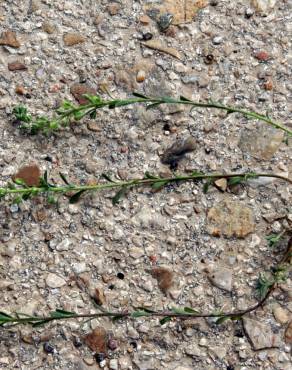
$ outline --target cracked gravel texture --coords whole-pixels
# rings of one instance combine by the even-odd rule
[[[291,140],[287,144],[282,133],[254,120],[210,109],[189,110],[175,105],[147,111],[142,105],[99,111],[95,122],[84,120],[51,136],[25,136],[17,128],[10,113],[16,104],[27,105],[33,114],[50,114],[65,99],[74,100],[69,88],[76,83],[86,84],[105,98],[104,87],[115,97],[128,97],[133,90],[152,95],[185,96],[194,100],[220,100],[226,104],[244,106],[269,115],[291,129],[292,2],[281,0],[264,15],[256,12],[250,1],[218,1],[216,6],[209,4],[198,12],[190,23],[169,26],[168,32],[160,32],[154,19],[140,19],[145,13],[142,1],[123,0],[119,3],[98,0],[42,1],[7,0],[0,3],[0,32],[15,31],[20,48],[2,45],[0,51],[0,185],[4,186],[22,165],[36,163],[56,180],[60,171],[73,182],[84,184],[99,179],[104,171],[119,179],[142,177],[146,171],[159,174],[170,173],[169,167],[161,163],[161,156],[176,140],[192,136],[196,141],[196,149],[179,162],[177,173],[184,173],[192,170],[238,172],[250,171],[275,172],[291,177]],[[115,207],[111,202],[114,192],[87,194],[78,204],[68,205],[67,197],[60,197],[57,205],[49,205],[40,197],[16,206],[1,202],[0,207],[0,283],[1,311],[45,314],[58,308],[81,313],[96,311],[89,296],[76,282],[76,276],[81,277],[91,289],[98,287],[105,295],[104,307],[110,310],[121,310],[139,306],[160,310],[175,306],[188,306],[207,312],[243,309],[255,303],[255,286],[259,271],[268,270],[285,248],[286,239],[274,250],[268,247],[265,237],[292,227],[291,188],[284,182],[259,179],[249,186],[239,186],[224,193],[214,188],[204,195],[201,183],[187,183],[168,187],[159,192],[142,189],[132,191]],[[73,336],[80,338],[100,325],[117,340],[118,349],[109,351],[104,369],[173,370],[250,369],[291,370],[291,343],[285,342],[284,334],[292,315],[292,281],[290,276],[271,296],[266,306],[251,315],[269,347],[254,351],[253,338],[240,322],[227,322],[218,326],[212,320],[172,321],[161,327],[157,319],[142,318],[114,323],[107,319],[83,323],[69,320],[39,328],[19,327],[0,329],[0,369],[100,369],[87,345],[74,346]],[[149,270],[156,266],[165,266],[175,273],[174,283],[167,292],[162,292]],[[240,219],[229,219],[227,206],[217,222],[221,237],[212,236],[209,214],[228,201],[238,208],[231,215]],[[169,54],[148,48],[141,41],[146,33],[152,33],[153,39],[176,50],[181,60]],[[28,68],[10,72],[8,63],[21,62]],[[68,46],[64,34],[78,34],[76,45]],[[229,228],[248,228],[247,233],[230,232]],[[49,342],[54,353],[46,353],[43,344]],[[260,60],[259,51],[268,54],[267,60]],[[239,216],[243,213],[248,219],[248,226]],[[16,94],[17,87],[22,87],[24,95]],[[257,327],[246,321],[245,328]],[[124,273],[124,279],[117,278],[118,273]]]

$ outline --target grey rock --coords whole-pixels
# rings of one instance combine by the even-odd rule
[[[65,285],[66,285],[66,280],[64,278],[52,273],[49,273],[46,278],[46,282],[47,286],[54,289],[55,288],[59,288]]]
[[[256,320],[245,317],[243,320],[244,329],[250,340],[255,350],[265,349],[266,348],[279,347],[281,344],[280,336],[273,333],[271,327],[263,323]]]
[[[280,146],[283,140],[284,136],[283,131],[276,129],[265,124],[259,124],[256,128],[249,130],[250,129],[245,129],[242,131],[239,143],[239,146],[244,153],[248,153],[259,159],[269,160],[276,152]]]
[[[208,277],[212,283],[214,285],[219,288],[227,291],[230,292],[232,291],[232,281],[233,277],[232,274],[232,270],[222,266],[216,266],[212,269],[213,270],[209,272]]]

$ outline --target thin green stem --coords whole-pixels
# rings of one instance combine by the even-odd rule
[[[232,319],[236,320],[240,319],[247,314],[256,310],[264,305],[276,287],[278,282],[277,276],[277,272],[283,269],[284,264],[290,264],[290,260],[292,255],[292,236],[288,242],[287,247],[279,263],[275,264],[274,271],[275,271],[273,281],[262,298],[255,304],[243,310],[217,313],[201,313],[193,309],[187,308],[180,309],[174,308],[172,310],[164,311],[151,311],[141,308],[137,311],[128,311],[114,312],[106,311],[99,313],[88,314],[90,313],[80,314],[59,310],[51,312],[51,316],[34,316],[18,317],[22,314],[18,314],[15,317],[0,311],[0,325],[15,325],[24,324],[37,325],[44,324],[56,320],[81,319],[91,319],[104,317],[119,318],[123,319],[141,317],[176,318],[180,319],[203,318]],[[291,230],[287,232],[291,235]]]
[[[283,176],[271,173],[259,173],[245,172],[247,173],[228,174],[221,173],[213,174],[194,173],[189,175],[178,175],[166,178],[162,177],[143,178],[124,181],[101,183],[93,185],[73,185],[73,184],[62,186],[57,186],[45,185],[29,187],[20,187],[12,188],[8,187],[4,188],[0,188],[0,196],[19,194],[19,195],[32,194],[37,195],[43,193],[61,193],[87,191],[99,191],[107,189],[124,188],[130,189],[130,188],[142,186],[149,186],[161,183],[162,186],[174,182],[181,182],[201,180],[215,180],[221,178],[230,179],[235,177],[239,178],[243,181],[260,177],[276,178],[283,180],[292,184],[292,180]]]
[[[91,118],[94,118],[97,110],[106,107],[111,108],[111,109],[139,103],[143,103],[147,105],[147,109],[156,107],[163,104],[179,104],[193,107],[210,108],[218,109],[226,111],[228,114],[235,113],[239,113],[249,118],[257,119],[285,132],[290,136],[292,135],[292,130],[273,120],[269,117],[253,111],[221,104],[221,103],[212,101],[204,103],[205,102],[197,102],[181,97],[180,99],[176,99],[169,97],[149,97],[138,94],[133,94],[138,96],[134,98],[124,99],[103,100],[98,96],[92,96],[86,95],[89,101],[88,104],[76,106],[66,100],[63,105],[57,112],[58,115],[51,121],[45,117],[45,123],[43,118],[37,118],[33,121],[32,117],[27,114],[26,108],[22,107],[16,107],[14,110],[14,114],[19,121],[24,122],[22,127],[29,130],[30,128],[35,133],[39,131],[48,131],[57,129],[61,126],[66,126],[71,119],[78,120],[89,114]]]

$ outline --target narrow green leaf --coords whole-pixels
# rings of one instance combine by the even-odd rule
[[[176,314],[180,314],[184,315],[189,313],[185,311],[185,308],[173,307],[172,306],[171,311],[174,312]]]
[[[139,310],[141,311],[134,311],[131,315],[131,317],[136,318],[147,316],[151,316],[152,315],[144,310]]]
[[[149,104],[146,106],[146,110],[152,109],[162,104],[162,102],[157,102],[155,103]]]
[[[167,316],[167,317],[162,318],[159,322],[160,322],[160,325],[163,325],[168,322],[171,321],[172,318]]]
[[[89,114],[89,116],[91,119],[95,119],[97,115],[97,111],[96,110],[92,110]]]
[[[167,182],[169,181],[158,181],[154,183],[153,182],[152,187],[153,189],[158,190],[162,188],[169,183]]]
[[[138,310],[140,310],[144,311],[148,313],[151,313],[152,314],[157,312],[144,307],[137,307]]]
[[[56,311],[50,312],[50,316],[53,318],[57,318],[58,319],[70,317],[76,313],[68,311],[67,311],[59,309],[54,310]]]
[[[32,327],[38,327],[42,326],[51,321],[53,320],[50,319],[46,319],[48,320],[43,320],[37,321],[32,324]]]
[[[0,314],[0,320],[6,318],[12,318],[12,316],[6,313],[1,311]]]
[[[116,194],[112,199],[112,204],[115,205],[125,196],[127,189],[127,187],[122,187]]]
[[[13,179],[13,181],[15,184],[25,186],[26,184],[24,180],[20,178],[15,178],[17,179]]]
[[[111,179],[111,177],[105,173],[102,173],[101,177],[107,180],[108,182],[115,183],[115,181]]]
[[[184,307],[184,311],[187,313],[195,314],[199,314],[199,311],[195,310],[192,308],[188,307]]]
[[[191,102],[191,100],[183,96],[180,96],[180,100],[182,101]]]
[[[145,99],[150,99],[148,97],[142,94],[137,92],[133,92],[132,94],[133,96]]]
[[[69,181],[67,179],[63,173],[59,172],[59,174],[61,178],[64,182],[66,185],[70,185]]]
[[[218,325],[219,325],[230,319],[230,317],[228,316],[223,316],[219,318],[218,318],[215,323]]]
[[[203,188],[203,193],[206,194],[207,193],[212,182],[208,180],[204,183]]]
[[[158,177],[151,174],[147,171],[146,171],[144,175],[144,178],[147,179],[157,179]]]
[[[22,195],[22,200],[26,201],[27,200],[31,197],[32,193],[33,192],[29,192]]]
[[[242,177],[238,176],[234,177],[232,177],[228,179],[228,185],[231,186],[233,186],[241,183],[245,180]]]
[[[77,203],[79,200],[81,196],[85,191],[86,190],[81,190],[79,191],[72,196],[71,196],[69,201],[71,205],[72,204]]]

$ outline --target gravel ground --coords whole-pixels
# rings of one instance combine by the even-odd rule
[[[98,179],[104,171],[119,179],[141,177],[146,172],[165,174],[170,172],[169,167],[161,163],[161,155],[175,142],[192,136],[197,146],[179,163],[177,171],[248,171],[275,172],[289,176],[292,170],[291,149],[280,131],[241,116],[203,109],[192,111],[176,106],[146,111],[142,105],[101,111],[95,121],[83,121],[48,137],[23,135],[12,122],[11,110],[16,104],[26,104],[34,114],[48,114],[65,99],[74,100],[73,94],[84,88],[103,94],[106,87],[113,97],[127,97],[135,90],[147,94],[176,96],[183,95],[195,100],[220,100],[227,104],[243,106],[266,113],[291,128],[291,29],[292,1],[211,1],[192,18],[192,4],[205,1],[164,1],[174,16],[170,27],[155,11],[158,2],[124,0],[116,3],[102,0],[6,0],[0,4],[1,33],[0,45],[0,114],[1,118],[0,185],[4,186],[22,165],[36,163],[54,179],[61,170],[73,182],[84,184]],[[212,189],[205,195],[200,183],[186,183],[154,193],[146,189],[132,191],[117,207],[111,204],[112,192],[88,195],[75,205],[68,205],[67,197],[61,197],[57,205],[48,206],[43,199],[33,199],[18,206],[1,203],[0,249],[1,279],[0,283],[1,311],[45,314],[57,308],[79,312],[96,312],[88,292],[97,288],[107,309],[116,310],[142,306],[157,310],[178,306],[188,306],[206,311],[241,309],[255,303],[255,286],[259,271],[267,270],[285,247],[285,240],[274,250],[268,247],[265,237],[291,227],[291,196],[289,186],[281,181],[260,180],[248,186],[239,186],[227,191]],[[171,321],[160,327],[158,320],[141,318],[117,323],[104,319],[84,323],[73,321],[53,323],[41,328],[19,327],[0,330],[0,369],[132,369],[145,370],[238,369],[291,370],[292,283],[291,276],[276,289],[264,307],[246,317],[243,323],[229,321],[217,326],[213,320]],[[95,328],[111,338],[106,361],[95,355],[82,339]],[[157,266],[169,268],[173,282],[161,290],[157,280],[148,271]],[[260,13],[257,5],[268,6]]]

